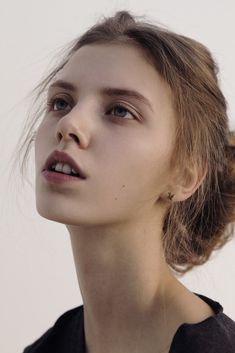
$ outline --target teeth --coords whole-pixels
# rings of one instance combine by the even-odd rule
[[[56,171],[58,172],[62,172],[66,174],[72,174],[72,173],[76,175],[79,175],[74,169],[69,166],[71,165],[60,163],[62,162],[57,162],[59,163],[53,164],[51,168]]]

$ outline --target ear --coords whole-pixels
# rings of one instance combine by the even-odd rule
[[[194,165],[190,167],[189,166],[185,167],[183,171],[181,170],[175,178],[173,182],[173,189],[175,193],[174,201],[183,201],[190,197],[199,187],[202,183],[207,173],[208,168],[207,167],[207,163],[201,170],[195,165]]]

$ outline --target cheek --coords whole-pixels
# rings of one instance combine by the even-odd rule
[[[130,160],[128,172],[130,176],[130,181],[132,177],[133,179],[134,185],[132,185],[133,194],[134,194],[141,199],[142,204],[155,203],[159,196],[166,190],[169,179],[169,167],[171,152],[168,146],[162,144],[156,145],[152,144],[141,146],[141,149],[139,145],[134,158],[134,154]]]
[[[125,144],[125,149],[123,143],[120,149],[110,148],[99,155],[99,162],[96,168],[96,176],[94,179],[94,188],[97,199],[101,199],[111,202],[116,202],[115,207],[122,207],[124,212],[127,208],[134,210],[136,205],[137,209],[141,205],[146,204],[147,200],[155,200],[156,196],[162,191],[166,179],[168,167],[167,161],[169,157],[164,146],[154,148],[152,144],[141,141],[141,143],[131,144]]]
[[[44,164],[46,157],[47,159],[48,154],[50,151],[49,142],[52,141],[52,138],[48,136],[49,134],[49,130],[45,124],[41,123],[37,130],[35,137],[35,159],[36,169],[41,168],[42,164]]]
[[[147,139],[141,143],[136,144],[136,149],[132,150],[129,156],[129,165],[133,172],[137,175],[144,181],[151,181],[155,178],[160,180],[164,178],[167,173],[168,167],[169,167],[170,155],[171,152],[168,145],[160,140],[156,144],[155,140],[150,137],[149,142]]]
[[[44,137],[45,141],[46,140],[46,136],[48,136],[50,131],[52,131],[52,127],[48,120],[45,120],[45,117],[40,124],[37,130],[36,136],[36,140],[37,140],[41,143]]]

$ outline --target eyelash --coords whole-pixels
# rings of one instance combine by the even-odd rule
[[[67,103],[68,105],[69,103],[69,102],[63,98],[57,97],[50,99],[47,103],[47,107],[48,107],[47,111],[62,112],[60,110],[56,110],[52,109],[55,103],[59,101],[62,101]],[[137,119],[137,117],[128,109],[123,105],[120,103],[115,103],[110,109],[109,107],[109,111],[115,108],[121,108],[123,109],[130,114],[131,114],[134,119]],[[120,116],[115,115],[111,115],[115,118],[117,119],[121,119],[120,118],[125,120],[125,118]],[[131,120],[133,119],[126,118],[126,120]]]

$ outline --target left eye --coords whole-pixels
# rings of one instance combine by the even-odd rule
[[[118,116],[118,118],[122,118],[127,114],[125,113],[129,113],[132,117],[133,118],[129,118],[127,119],[131,119],[135,118],[134,119],[136,118],[135,115],[126,108],[122,104],[118,103],[119,104],[116,104],[107,112],[114,111],[116,110],[117,114],[111,114],[109,115],[114,115],[115,117]],[[119,110],[119,114],[118,112]],[[124,116],[123,114],[124,112]],[[122,115],[119,115],[120,114]]]
[[[110,113],[111,111],[115,111],[117,112],[113,114],[109,114],[111,115],[118,118],[123,118],[125,117],[127,113],[132,116],[131,117],[126,119],[136,119],[135,115],[128,109],[126,107],[119,103],[117,103],[109,109],[107,113]],[[57,111],[64,110],[66,105],[70,105],[69,104],[66,99],[60,98],[53,98],[47,102],[47,106],[49,107],[49,111]],[[62,108],[54,109],[54,105],[55,107],[58,103],[62,104]]]

